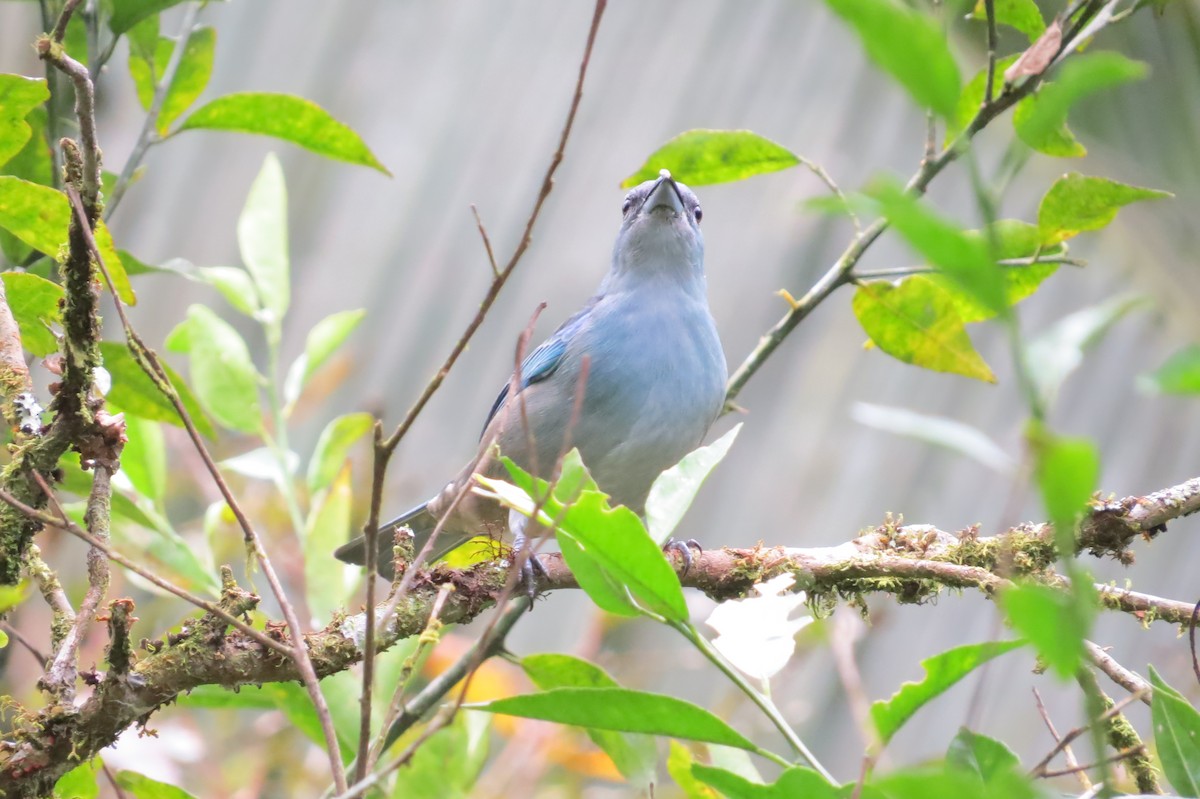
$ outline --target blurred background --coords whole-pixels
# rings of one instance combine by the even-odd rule
[[[285,363],[298,353],[313,322],[336,310],[363,308],[367,319],[297,412],[292,444],[306,458],[326,421],[348,411],[376,411],[389,429],[402,417],[475,312],[491,274],[469,207],[476,205],[502,262],[516,245],[565,118],[592,9],[591,3],[240,0],[206,6],[199,20],[217,30],[216,64],[205,99],[241,90],[291,92],[311,99],[357,130],[394,177],[327,160],[274,140],[196,130],[152,148],[145,172],[111,222],[117,243],[148,263],[238,264],[235,221],[267,151],[279,152],[289,189],[294,305],[285,326]],[[526,257],[470,347],[400,448],[389,473],[385,511],[398,512],[426,498],[473,453],[481,419],[510,370],[516,337],[539,302],[547,302],[537,333],[545,336],[590,295],[607,267],[627,177],[664,141],[690,128],[751,129],[820,164],[848,191],[883,173],[908,178],[923,153],[925,119],[898,87],[867,62],[857,39],[819,3],[790,1],[653,3],[613,0],[603,21],[574,133]],[[1125,497],[1200,476],[1200,402],[1139,393],[1136,378],[1200,335],[1197,205],[1200,197],[1200,37],[1196,2],[1176,0],[1160,16],[1142,11],[1095,43],[1151,65],[1149,80],[1086,100],[1072,115],[1072,127],[1090,154],[1074,164],[1034,155],[1005,196],[1000,215],[1034,221],[1039,197],[1060,173],[1074,170],[1174,192],[1175,200],[1130,206],[1108,229],[1071,242],[1086,269],[1064,268],[1019,309],[1023,331],[1034,336],[1066,314],[1130,292],[1149,296],[1151,305],[1119,322],[1065,385],[1050,419],[1057,431],[1096,439],[1103,454],[1102,488]],[[705,488],[679,532],[708,546],[836,545],[883,521],[886,511],[952,531],[978,522],[985,535],[1040,514],[1035,495],[960,455],[861,426],[851,419],[855,403],[870,402],[948,416],[980,428],[1019,459],[1025,413],[999,327],[973,325],[971,338],[999,376],[998,386],[920,370],[868,349],[842,289],[801,325],[738,398],[746,414],[721,420],[713,435],[742,420],[742,435]],[[827,191],[809,172],[795,169],[734,184],[700,187],[712,307],[732,369],[787,308],[777,289],[799,296],[833,261],[853,235],[849,223],[807,210],[804,202]],[[851,608],[806,633],[796,662],[772,682],[775,697],[819,757],[843,780],[856,777],[863,743],[828,641],[853,639],[865,697],[878,700],[921,674],[917,661],[954,645],[1005,635],[993,605],[973,595],[944,594],[935,607],[905,607],[875,596],[865,627]],[[510,639],[514,652],[565,651],[596,658],[623,684],[691,697],[771,741],[770,734],[697,654],[653,624],[603,620],[580,592],[560,592],[542,601]],[[279,716],[238,717],[164,711],[153,718],[159,738],[126,738],[109,759],[116,765],[155,769],[201,796],[308,795],[326,766],[294,731],[290,757],[306,766],[287,775],[260,773],[270,733],[289,727]],[[1061,731],[1082,718],[1076,691],[1034,674],[1025,652],[1001,659],[915,718],[887,752],[895,764],[939,756],[961,724],[1004,738],[1032,763],[1052,747],[1029,690],[1039,686]],[[627,788],[589,775],[583,757],[554,757],[543,744],[557,736],[526,727],[520,736],[501,732],[478,796],[548,795],[623,796]],[[1191,518],[1137,549],[1135,567],[1088,563],[1105,579],[1132,579],[1134,587],[1188,601],[1195,599],[1200,520]],[[1185,641],[1164,624],[1145,630],[1128,617],[1104,616],[1093,637],[1125,665],[1143,673],[1150,660],[1195,699]],[[217,293],[169,274],[140,276],[133,321],[148,342],[159,343],[196,301],[227,310]],[[142,127],[122,45],[99,83],[100,135],[108,168],[118,170]],[[214,500],[183,437],[171,429],[170,515],[180,532],[201,539],[203,506]],[[41,29],[37,3],[0,2],[0,71],[43,74],[29,44]],[[275,542],[284,571],[299,573],[287,520],[266,483],[247,482],[240,489]],[[979,222],[966,171],[953,165],[932,185],[931,202],[961,222]],[[965,79],[984,65],[982,23],[955,23],[955,44]],[[3,690],[29,702],[36,663],[13,653]],[[910,265],[915,256],[886,235],[864,261],[865,269]],[[1006,117],[979,139],[984,170],[993,170],[1012,136]],[[370,475],[363,446],[355,473],[356,526],[364,514]],[[140,634],[156,634],[188,611],[163,602]],[[72,542],[47,541],[52,564],[82,563]],[[213,547],[218,562],[240,561],[238,536],[231,533]],[[45,621],[31,602],[20,626],[44,637]],[[262,356],[261,338],[242,318],[227,314]],[[224,458],[254,446],[227,436],[217,447]],[[1022,39],[1006,31],[1002,51],[1021,50]],[[178,30],[177,9],[163,17],[163,33]],[[706,618],[712,603],[696,595],[695,618]],[[1147,733],[1149,716],[1138,707],[1132,718]]]

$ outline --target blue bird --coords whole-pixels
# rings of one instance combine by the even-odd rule
[[[493,404],[481,436],[482,459],[474,472],[504,479],[507,472],[494,456],[495,448],[532,473],[549,479],[560,455],[574,445],[598,485],[612,500],[641,514],[653,480],[702,442],[723,407],[727,366],[707,300],[700,205],[694,193],[663,170],[657,179],[642,183],[626,195],[610,270],[595,295],[548,339],[525,357],[519,370],[516,403],[510,394],[514,379],[505,384]],[[508,526],[518,552],[524,544],[525,517],[507,512],[494,501],[468,491],[446,521],[429,555],[432,561],[480,533],[499,534]],[[415,551],[421,551],[438,522],[473,475],[469,464],[436,496],[383,526],[379,539],[379,573],[390,579],[393,575],[391,530],[405,524],[413,530]],[[361,537],[336,550],[336,558],[362,565],[366,546]],[[526,585],[531,586],[533,564],[527,564]],[[582,378],[583,396],[576,415],[577,396]]]

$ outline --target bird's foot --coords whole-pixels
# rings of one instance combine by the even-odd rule
[[[694,539],[687,539],[681,542],[671,537],[662,548],[665,553],[678,553],[682,562],[682,569],[679,576],[685,577],[691,569],[694,560],[691,550],[694,548],[698,554],[703,554],[704,550],[700,543]]]
[[[527,557],[523,557],[519,552],[516,556],[520,565],[520,571],[517,585],[521,586],[531,602],[536,598],[539,578],[548,578],[548,573],[538,554],[530,552]],[[529,609],[532,610],[532,603]]]

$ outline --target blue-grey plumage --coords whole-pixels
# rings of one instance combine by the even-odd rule
[[[476,471],[501,478],[506,473],[490,452],[492,443],[524,468],[547,477],[563,452],[575,446],[597,483],[613,500],[641,513],[651,485],[662,472],[700,444],[723,406],[727,366],[707,301],[700,205],[694,193],[663,170],[658,178],[635,187],[625,198],[622,223],[614,246],[611,268],[593,298],[522,362],[518,395],[510,398],[511,379],[499,393],[485,424],[480,447],[488,448]],[[446,522],[430,557],[438,557],[476,534],[503,529],[509,517],[496,503],[468,491]],[[406,523],[413,528],[418,551],[472,474],[468,466],[433,499],[389,523],[387,530]],[[337,558],[362,564],[365,553],[361,537],[337,550]],[[391,576],[391,535],[380,535],[380,572]],[[582,402],[574,416],[585,361]]]

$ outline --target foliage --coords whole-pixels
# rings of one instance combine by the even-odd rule
[[[870,705],[867,752],[858,783],[841,784],[822,764],[772,697],[770,681],[779,667],[756,668],[757,647],[769,638],[780,665],[794,656],[796,632],[810,622],[787,617],[807,597],[820,613],[824,596],[886,591],[903,598],[931,590],[909,574],[823,575],[792,565],[766,585],[762,563],[731,554],[725,586],[751,596],[729,612],[742,627],[735,653],[700,630],[674,558],[663,551],[704,483],[730,451],[741,426],[689,454],[654,482],[643,515],[610,502],[575,450],[565,453],[554,480],[545,480],[502,457],[508,480],[477,475],[475,491],[551,530],[574,580],[597,607],[629,624],[658,624],[683,638],[717,678],[739,690],[757,713],[752,721],[667,694],[626,687],[627,677],[570,654],[509,655],[532,690],[512,677],[487,677],[503,646],[490,644],[476,654],[460,697],[430,718],[413,694],[439,687],[439,674],[422,672],[443,646],[441,621],[376,659],[376,688],[361,722],[359,678],[339,669],[311,691],[283,679],[231,692],[218,679],[163,694],[189,712],[279,712],[300,735],[327,748],[335,768],[361,755],[359,732],[384,736],[380,721],[392,700],[379,689],[397,684],[398,740],[382,748],[404,752],[398,774],[378,773],[382,789],[392,796],[469,796],[488,764],[491,742],[524,719],[582,728],[610,770],[640,790],[658,789],[658,738],[671,739],[664,769],[685,797],[1034,797],[1048,795],[1006,743],[967,728],[934,748],[947,754],[935,762],[876,768],[879,755],[915,714],[993,658],[1018,650],[1064,681],[1090,669],[1088,636],[1102,600],[1094,579],[1078,558],[1103,463],[1093,441],[1057,432],[1048,421],[1061,387],[1098,341],[1146,301],[1126,295],[1066,314],[1036,337],[1022,330],[1017,309],[1070,261],[1067,242],[1107,227],[1127,205],[1171,198],[1166,192],[1072,171],[1044,186],[1035,219],[997,218],[997,200],[974,151],[974,135],[1010,108],[1013,146],[1060,159],[1087,155],[1066,121],[1079,100],[1146,77],[1146,66],[1110,50],[1078,52],[1100,29],[1124,18],[1096,0],[1085,0],[1049,25],[1031,0],[980,0],[969,13],[989,27],[1008,25],[1032,43],[1028,51],[961,56],[947,18],[965,8],[888,0],[826,0],[866,55],[930,119],[929,152],[907,184],[880,173],[846,194],[814,162],[751,130],[692,129],[667,141],[623,182],[627,188],[668,169],[677,180],[697,185],[734,182],[803,165],[828,182],[835,210],[853,217],[856,231],[846,252],[812,293],[790,304],[789,315],[766,336],[775,344],[832,289],[852,284],[851,309],[874,351],[915,367],[995,383],[1000,380],[972,341],[973,324],[999,331],[1026,421],[1023,462],[964,421],[860,404],[855,415],[865,424],[947,447],[1033,489],[1041,500],[1061,575],[1042,562],[1022,571],[995,554],[985,563],[935,561],[985,572],[989,580],[944,582],[986,591],[1019,639],[960,645],[921,661],[925,677]],[[182,524],[174,502],[180,480],[166,424],[215,440],[239,450],[214,466],[248,496],[269,496],[258,510],[294,558],[304,625],[351,631],[359,573],[330,562],[328,553],[349,537],[365,503],[378,515],[381,483],[356,479],[358,451],[374,429],[377,464],[382,440],[374,415],[357,409],[330,414],[311,454],[293,451],[289,437],[302,400],[315,399],[321,372],[343,354],[366,312],[336,309],[308,330],[300,354],[284,366],[293,285],[286,171],[272,152],[252,181],[234,231],[242,265],[147,264],[117,246],[103,218],[94,224],[95,245],[121,310],[152,290],[141,276],[154,273],[183,293],[196,284],[216,291],[228,308],[194,302],[162,345],[187,363],[186,378],[165,363],[156,370],[139,338],[91,342],[104,362],[92,380],[93,408],[123,413],[124,449],[111,488],[93,478],[95,442],[81,436],[70,453],[50,462],[60,489],[81,499],[61,509],[161,579],[227,606],[238,596],[231,571],[219,580],[213,566],[227,556],[219,534],[239,517],[222,491],[205,513],[202,533]],[[161,34],[162,14],[180,0],[115,0],[89,5],[90,29],[76,16],[45,56],[81,58],[97,73],[123,40],[127,78],[147,115],[144,135],[120,174],[104,176],[108,215],[135,181],[145,150],[197,130],[249,133],[288,142],[327,158],[391,175],[358,133],[309,100],[286,94],[244,90],[202,101],[219,62],[217,29],[188,24],[177,38]],[[76,357],[67,291],[49,268],[78,254],[77,217],[54,165],[60,144],[48,140],[66,82],[0,74],[0,248],[7,308],[30,358]],[[1163,773],[1181,795],[1200,796],[1200,713],[1150,667],[1154,748]],[[1151,393],[1200,394],[1200,347],[1187,345],[1141,381]],[[224,618],[211,612],[144,646],[155,653],[201,632],[218,644],[242,618],[264,628],[252,602]],[[978,207],[948,211],[923,195],[930,181],[957,159],[966,162]],[[97,797],[101,761],[72,753],[54,764],[58,797]],[[883,234],[895,234],[919,263],[870,272],[858,263],[867,247]],[[126,796],[190,797],[190,793],[139,773],[123,771],[110,777]],[[469,588],[495,579],[489,561],[449,579],[445,567],[413,573]],[[37,591],[0,585],[0,614],[18,610]],[[913,559],[891,521],[878,532],[897,550],[874,554]],[[31,558],[26,568],[55,603],[48,567]],[[1097,731],[1112,724],[1093,700],[1083,723]],[[13,464],[33,434],[10,429]],[[743,366],[752,375],[772,351],[759,348]],[[1066,24],[1069,47],[1045,55]],[[59,618],[51,642],[57,650],[70,623]],[[868,555],[844,568],[870,571]],[[71,742],[92,758],[95,742]],[[11,638],[0,630],[0,648],[11,654]],[[259,546],[247,529],[247,552]]]

